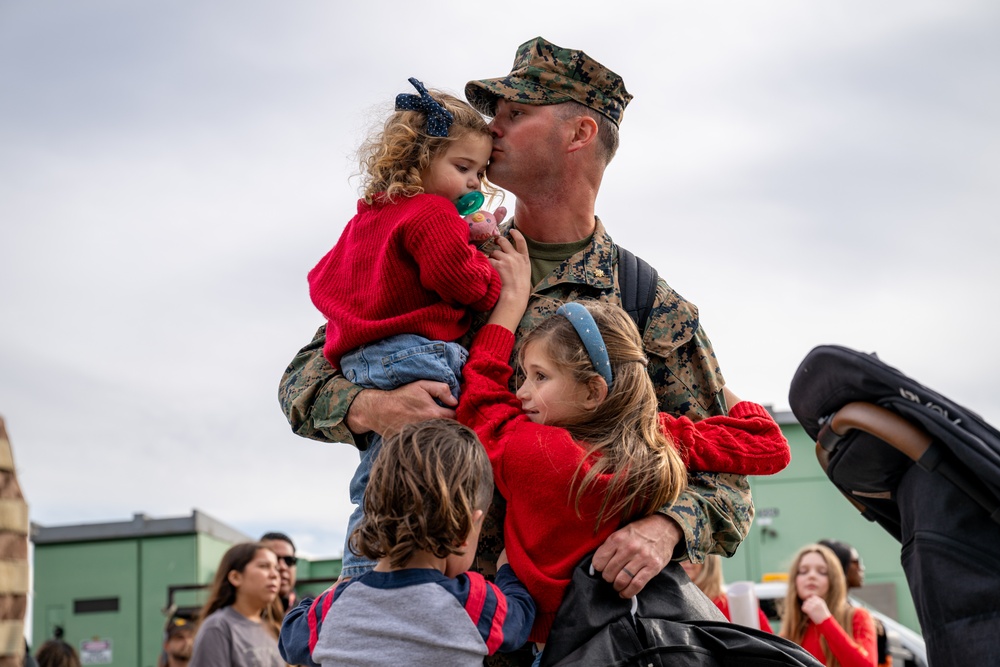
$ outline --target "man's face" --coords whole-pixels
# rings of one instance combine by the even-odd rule
[[[194,634],[193,632],[184,630],[185,631],[174,631],[164,644],[164,650],[171,659],[178,662],[185,662],[190,660],[192,654]]]
[[[269,540],[262,543],[272,550],[278,557],[278,570],[280,578],[279,596],[286,599],[295,588],[297,567],[295,564],[289,564],[285,559],[294,559],[294,550],[291,544],[282,540]]]
[[[501,98],[497,103],[496,114],[489,126],[494,136],[491,160],[487,170],[487,176],[491,182],[521,197],[529,196],[530,188],[552,177],[554,172],[559,170],[560,158],[564,155],[563,141],[569,138],[564,130],[568,125],[565,119],[560,117],[555,105],[536,106],[510,102]]]
[[[850,588],[858,588],[863,586],[865,569],[862,561],[857,551],[854,549],[851,550],[851,558],[848,570],[845,574],[846,575],[847,585]]]

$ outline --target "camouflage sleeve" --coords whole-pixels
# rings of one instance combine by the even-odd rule
[[[650,373],[660,400],[661,410],[678,415],[685,415],[695,420],[729,413],[722,392],[724,382],[710,340],[699,323],[697,309],[661,281],[658,287],[659,304],[644,335],[644,342],[650,361]],[[687,488],[673,505],[662,508],[660,512],[676,520],[685,535],[686,553],[693,562],[702,562],[709,553],[731,556],[748,533],[754,513],[748,480],[745,476],[729,474],[703,472],[690,474]]]
[[[319,328],[312,341],[298,352],[281,378],[278,395],[282,409],[294,433],[303,437],[328,442],[339,442],[357,445],[353,434],[347,427],[345,420],[348,409],[361,388],[347,380],[329,364],[323,355],[325,325]]]
[[[749,483],[746,476],[731,474],[702,472],[689,474],[688,486],[673,505],[662,508],[660,512],[674,519],[680,525],[685,537],[686,553],[692,562],[703,562],[705,556],[713,553],[728,557],[732,556],[749,531],[754,513]]]

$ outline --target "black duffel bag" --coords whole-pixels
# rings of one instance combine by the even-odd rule
[[[695,586],[677,563],[671,563],[647,584],[634,601],[620,598],[611,585],[594,572],[589,555],[574,570],[572,581],[560,607],[542,656],[541,667],[606,667],[771,667],[823,667],[810,654],[796,644],[769,633],[729,623],[714,604]]]

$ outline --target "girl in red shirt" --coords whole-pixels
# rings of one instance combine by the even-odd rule
[[[877,667],[877,648],[874,621],[865,609],[848,605],[845,576],[836,555],[827,547],[817,544],[810,544],[800,549],[793,559],[789,574],[789,583],[785,601],[780,635],[800,645],[828,667]]]
[[[671,505],[687,484],[685,465],[691,470],[771,475],[785,467],[790,459],[788,444],[774,420],[757,404],[739,401],[729,390],[730,414],[696,421],[660,413],[637,326],[619,306],[597,302],[569,302],[524,337],[517,357],[525,377],[515,395],[508,390],[515,331],[524,312],[530,289],[530,271],[523,236],[512,230],[516,250],[503,238],[492,256],[504,282],[499,300],[485,327],[478,332],[463,372],[463,385],[457,418],[474,429],[490,455],[496,486],[507,502],[504,529],[506,553],[511,567],[536,601],[537,613],[530,640],[544,644],[575,565],[625,523]]]

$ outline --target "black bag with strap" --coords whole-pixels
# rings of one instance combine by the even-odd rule
[[[901,560],[927,646],[929,662],[936,667],[994,664],[1000,654],[1000,485],[1000,433],[972,411],[903,374],[874,355],[828,344],[811,350],[793,376],[789,397],[791,409],[807,433],[817,442],[817,456],[831,482],[871,521],[877,522],[901,543]]]
[[[729,623],[714,604],[700,591],[677,563],[671,563],[648,583],[634,600],[621,599],[611,585],[594,572],[589,555],[575,569],[542,655],[541,667],[667,667],[823,667],[808,652],[792,642],[769,633]]]
[[[658,273],[651,265],[622,246],[616,245],[618,252],[618,276],[622,307],[638,326],[640,334],[644,333],[655,300],[658,280]]]

